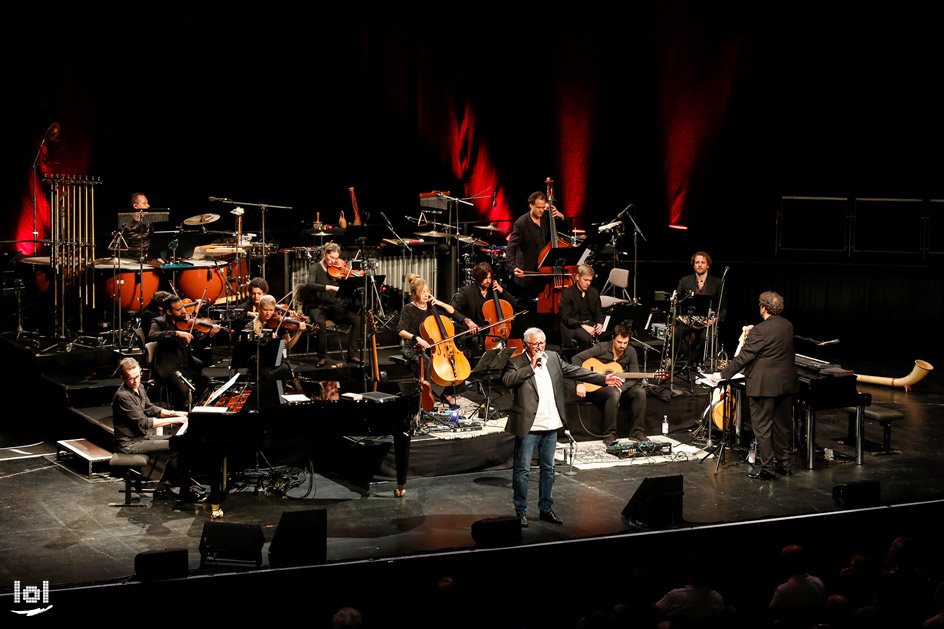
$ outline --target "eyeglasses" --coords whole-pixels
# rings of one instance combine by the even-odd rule
[[[527,345],[532,346],[544,346],[546,345],[546,341],[542,341],[538,342],[530,342],[526,343]]]

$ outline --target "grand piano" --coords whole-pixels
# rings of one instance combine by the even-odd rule
[[[855,440],[856,464],[863,464],[864,442],[864,408],[871,405],[871,395],[858,392],[856,388],[856,376],[852,372],[844,373],[840,366],[796,353],[795,360],[801,392],[796,395],[795,418],[800,415],[799,421],[805,422],[805,455],[807,468],[813,469],[815,449],[816,411],[847,407],[856,407]]]
[[[397,482],[396,496],[405,496],[411,437],[411,426],[418,400],[403,396],[377,392],[362,393],[362,400],[340,399],[284,403],[279,391],[266,390],[268,386],[277,386],[275,382],[263,383],[257,388],[243,376],[241,383],[237,377],[213,391],[214,396],[202,402],[191,411],[187,438],[197,460],[209,460],[213,471],[211,481],[211,503],[220,504],[226,485],[224,460],[230,457],[251,454],[262,449],[264,444],[289,439],[306,449],[313,440],[330,436],[393,436]]]

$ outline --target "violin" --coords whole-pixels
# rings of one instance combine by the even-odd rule
[[[307,324],[312,323],[309,317],[288,308],[280,304],[276,304],[276,313],[293,320],[301,321]]]
[[[317,326],[309,326],[305,321],[280,314],[276,311],[264,324],[265,328],[274,330],[283,329],[289,332],[293,333],[299,330],[301,325],[305,325],[306,329],[317,329]]]
[[[327,272],[329,276],[335,279],[343,279],[351,277],[364,277],[364,271],[360,270],[354,270],[346,263],[340,259],[336,263],[328,266],[327,268]]]
[[[482,314],[492,329],[486,336],[485,345],[486,350],[498,348],[502,346],[512,347],[516,350],[512,357],[522,354],[524,350],[523,342],[519,339],[509,340],[511,332],[511,321],[514,317],[514,310],[510,303],[504,299],[500,299],[498,290],[493,288],[492,300],[484,303],[482,309]]]
[[[187,311],[185,320],[175,320],[175,324],[178,330],[192,333],[196,331],[207,333],[211,332],[216,323],[207,318],[196,318]],[[235,331],[221,326],[219,330],[233,334]]]
[[[433,314],[425,319],[420,327],[420,336],[430,345],[431,357],[431,377],[433,381],[442,386],[451,386],[460,384],[470,376],[471,366],[466,356],[456,347],[454,339],[455,331],[453,324],[446,316],[437,314],[435,305],[430,304],[430,309]]]

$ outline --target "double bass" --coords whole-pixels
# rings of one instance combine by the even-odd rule
[[[544,276],[547,280],[545,288],[539,295],[537,309],[538,313],[558,313],[560,300],[563,290],[573,284],[573,276],[576,271],[576,266],[556,266],[552,264],[538,267],[538,274]],[[561,248],[570,248],[573,242],[558,234],[553,213],[554,204],[553,179],[549,177],[545,181],[547,188],[547,203],[551,213],[549,220],[550,240],[541,251],[538,256],[539,262],[553,262],[554,250]]]

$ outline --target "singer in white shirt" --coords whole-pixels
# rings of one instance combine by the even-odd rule
[[[553,511],[552,487],[554,479],[554,458],[558,430],[565,425],[564,377],[600,385],[621,386],[624,380],[612,374],[606,376],[563,361],[557,353],[545,351],[546,341],[543,331],[537,328],[530,328],[522,336],[528,350],[519,356],[510,360],[503,374],[503,384],[513,392],[514,399],[505,430],[515,435],[515,459],[513,477],[514,507],[523,527],[527,527],[527,498],[530,464],[536,447],[540,465],[539,501],[540,519],[557,524],[563,523]]]

